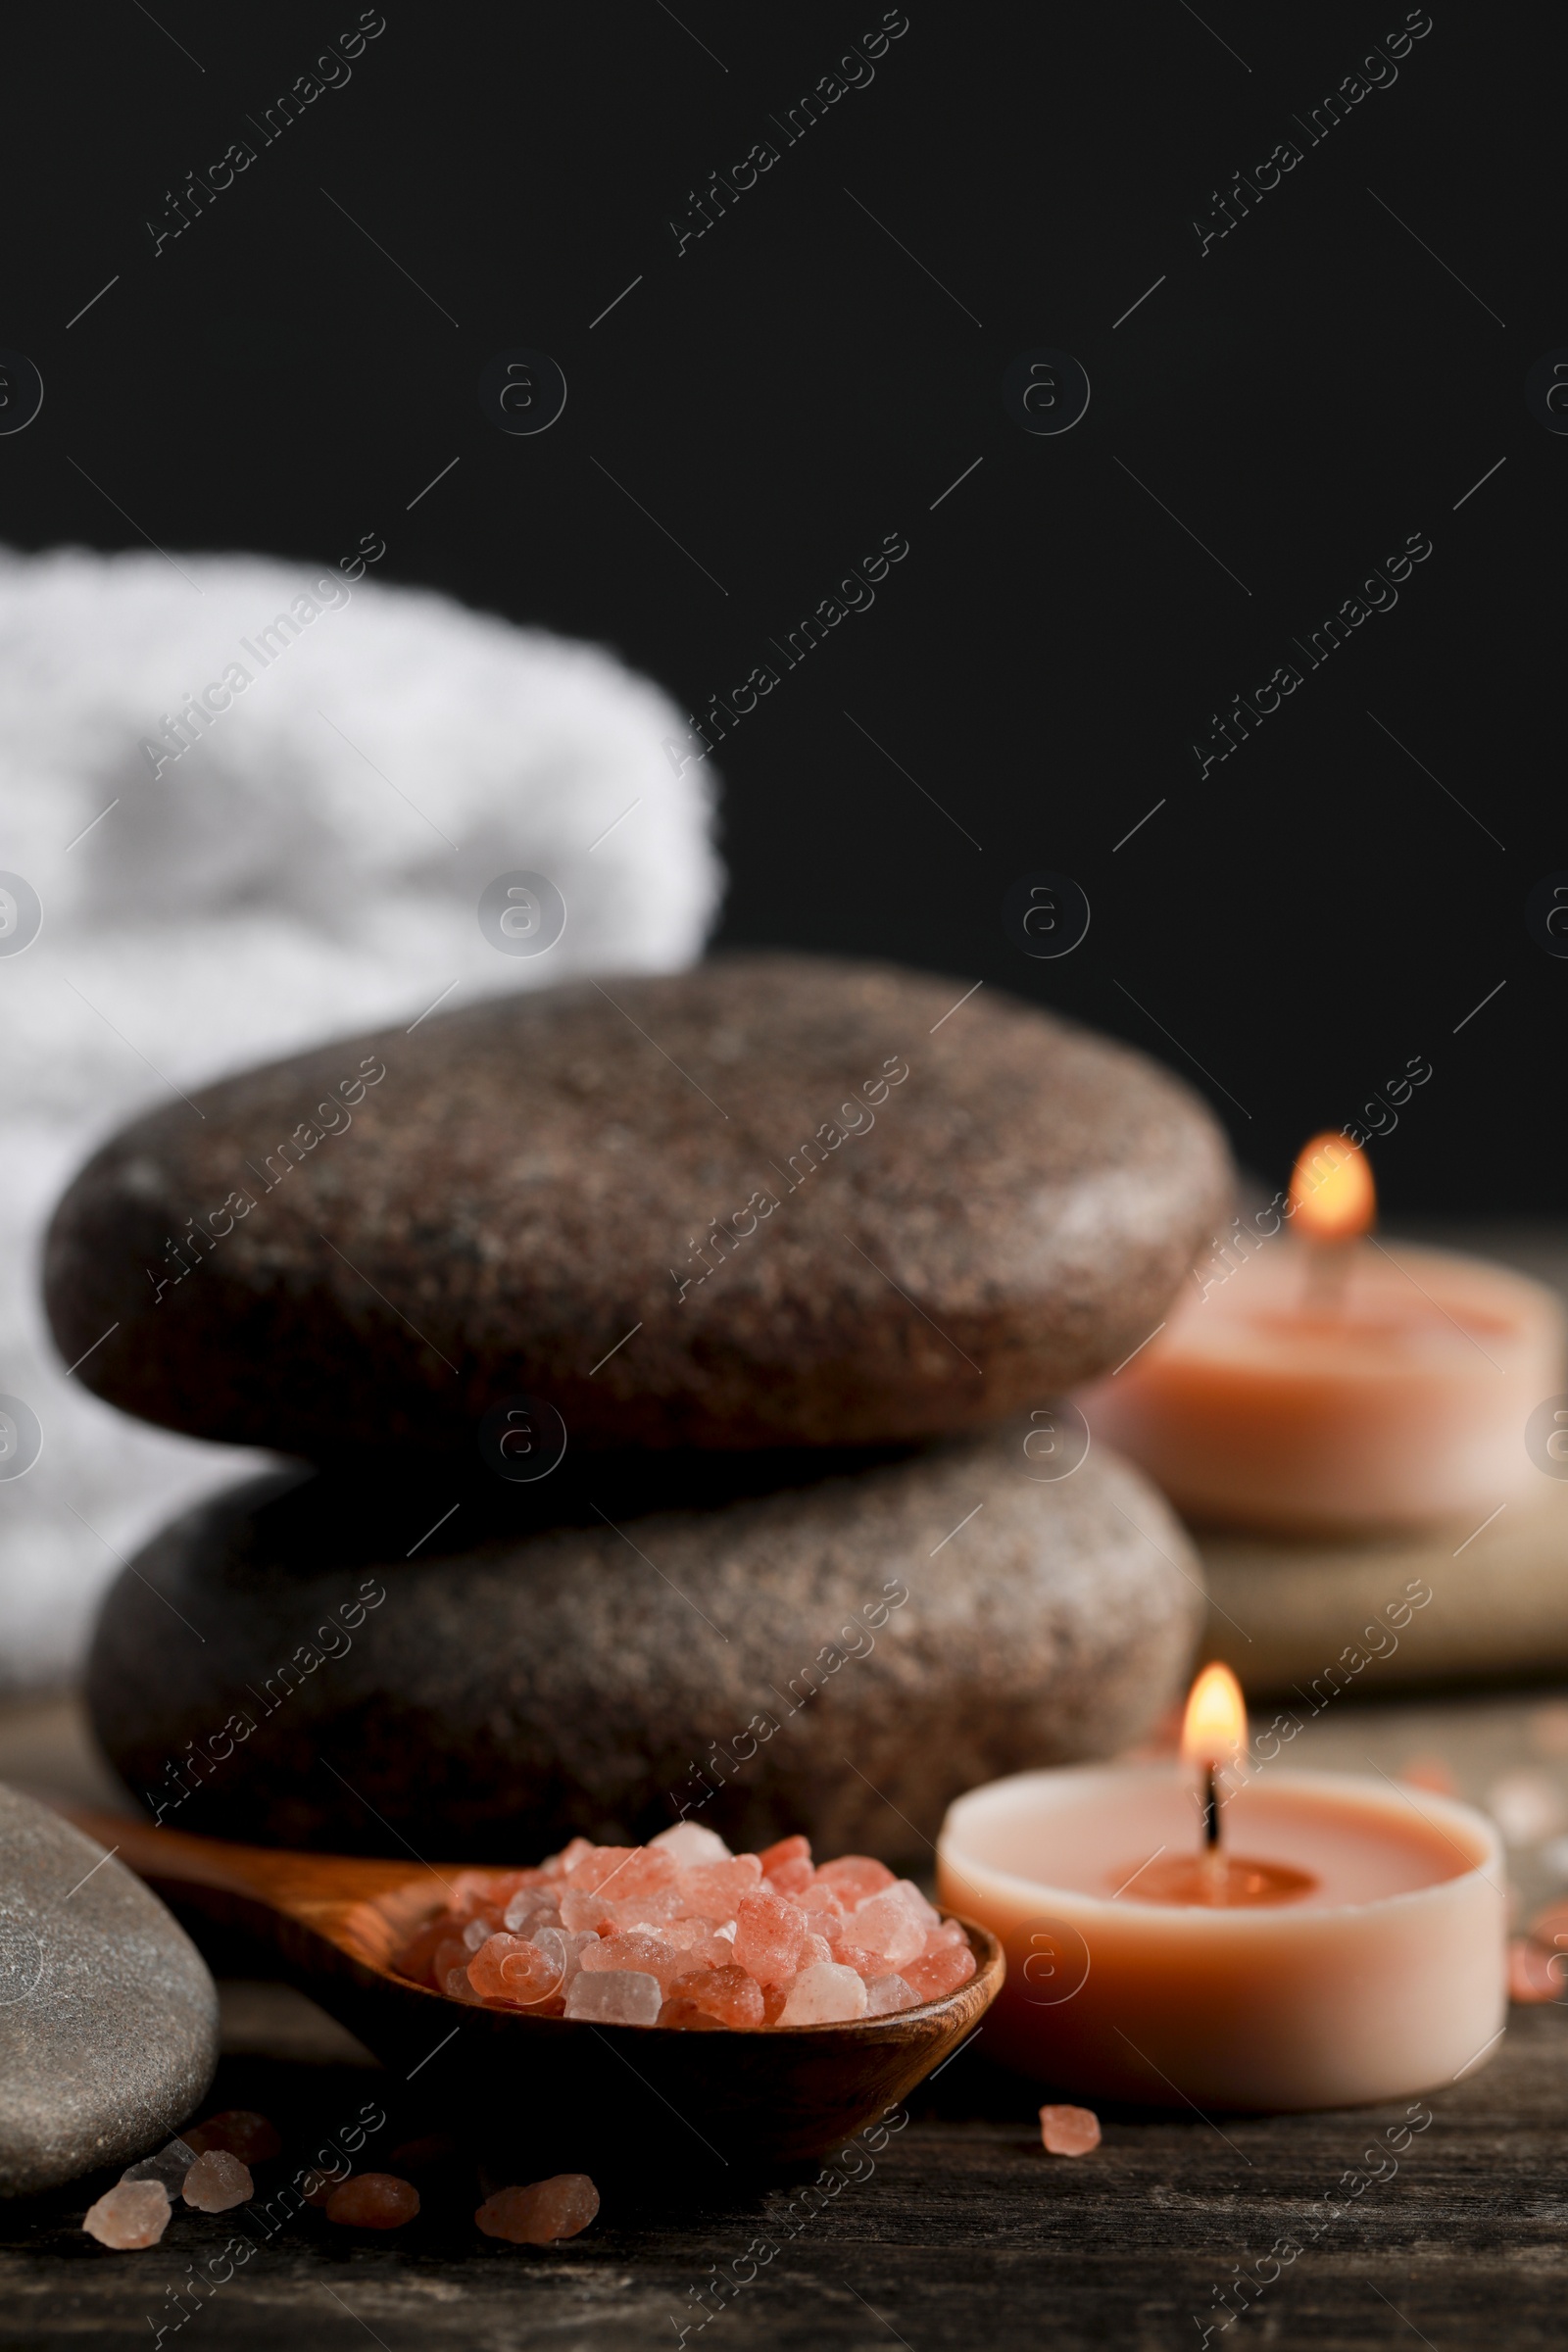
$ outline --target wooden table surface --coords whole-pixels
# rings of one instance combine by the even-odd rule
[[[789,2180],[639,2169],[636,2148],[606,2152],[601,2219],[581,2237],[553,2250],[507,2246],[477,2234],[471,2145],[426,2179],[426,2211],[405,2231],[379,2239],[335,2228],[314,2211],[275,2230],[217,2291],[187,2297],[181,2342],[311,2352],[463,2347],[463,2352],[612,2352],[686,2342],[710,2347],[979,2348],[1175,2347],[1252,2340],[1284,2347],[1559,2347],[1568,2333],[1568,2011],[1518,2008],[1492,2063],[1430,2097],[1431,2124],[1374,2169],[1364,2152],[1399,2130],[1404,2107],[1264,2120],[1105,2111],[1103,2147],[1080,2162],[1045,2157],[1033,2114],[1042,2094],[986,2064],[983,2031],[917,2098],[882,2149],[850,2157],[832,2196],[801,2200],[809,2173]],[[1568,1827],[1568,1705],[1559,1693],[1346,1704],[1302,1725],[1299,1759],[1396,1773],[1417,1758],[1445,1758],[1461,1794],[1536,1812],[1509,1863],[1527,1908],[1562,1886],[1553,1808]],[[177,2213],[161,2247],[137,2255],[107,2253],[80,2232],[80,2189],[0,2209],[0,2344],[31,2347],[173,2342],[181,2307],[168,2296],[235,2235],[234,2218]],[[285,2132],[285,2159],[258,2174],[264,2195],[370,2100],[388,2111],[378,2149],[441,2127],[439,2083],[394,2081],[297,1995],[264,1984],[225,1986],[225,2056],[210,2106],[260,2107]],[[69,1711],[30,1709],[0,1718],[0,1777],[23,1779],[31,1758],[86,1795],[100,1792]],[[538,2179],[553,2168],[549,2115],[501,2117],[516,2154],[499,2159],[494,2180]],[[1250,2274],[1251,2308],[1222,2333],[1217,2296]],[[733,2286],[719,2312],[699,2300],[717,2270]],[[1280,2239],[1302,2249],[1271,2278]]]

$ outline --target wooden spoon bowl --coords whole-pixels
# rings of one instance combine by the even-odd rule
[[[768,2164],[820,2156],[903,2098],[972,2032],[1002,1984],[1005,1963],[997,1937],[963,1919],[977,1973],[954,1993],[893,2015],[806,2028],[699,2032],[598,2025],[462,2003],[395,1973],[392,1960],[440,1900],[456,1868],[263,1848],[213,1840],[105,1813],[69,1808],[69,1818],[137,1873],[167,1900],[201,1941],[215,1930],[264,1951],[395,2072],[457,2106],[483,2109],[495,2125],[514,2119],[519,2136],[556,2140],[558,2117],[579,2136],[638,2154],[701,2160],[702,2149],[728,2165]]]

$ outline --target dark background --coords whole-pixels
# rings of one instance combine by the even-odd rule
[[[888,956],[1012,988],[1149,1048],[1194,1079],[1272,1184],[1311,1128],[1342,1123],[1416,1054],[1435,1070],[1373,1158],[1392,1210],[1555,1209],[1563,963],[1526,935],[1528,891],[1568,859],[1556,712],[1565,440],[1531,419],[1522,392],[1530,364],[1567,339],[1559,128],[1568,38],[1561,17],[1434,4],[1433,29],[1318,147],[1294,124],[1406,18],[1402,5],[1259,13],[1226,1],[984,13],[909,0],[909,28],[794,147],[769,124],[883,20],[880,6],[746,10],[708,1],[505,11],[385,0],[386,29],[273,145],[247,125],[360,16],[356,7],[126,5],[41,14],[14,67],[4,169],[9,256],[0,341],[33,358],[48,389],[37,423],[0,445],[0,532],[14,544],[259,551],[330,561],[379,532],[386,577],[609,643],[701,712],[892,531],[911,543],[866,613],[847,619],[717,750],[730,891],[721,937]],[[1190,747],[1415,531],[1435,546],[1399,594],[1206,780]],[[536,439],[496,431],[475,396],[485,361],[519,345],[552,353],[570,385],[561,421]],[[1037,868],[1075,876],[1094,906],[1084,944],[1060,961],[1027,959],[1001,925],[1007,886]],[[1026,435],[1000,399],[1006,363],[1040,345],[1076,354],[1094,386],[1088,414],[1063,437]],[[762,137],[783,151],[755,188],[678,258],[669,219]],[[1304,160],[1202,257],[1192,220],[1288,136]],[[240,137],[258,160],[155,259],[146,221]]]

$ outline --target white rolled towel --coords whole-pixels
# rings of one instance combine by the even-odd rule
[[[687,729],[666,696],[601,649],[466,611],[443,595],[380,584],[374,538],[325,566],[247,557],[0,553],[0,874],[20,875],[43,909],[37,932],[27,891],[0,896],[0,1085],[8,1146],[0,1157],[0,1393],[19,1396],[42,1425],[43,1450],[25,1477],[0,1477],[0,1685],[36,1688],[67,1679],[80,1653],[96,1592],[158,1521],[257,1459],[129,1422],[92,1397],[57,1359],[36,1297],[38,1244],[55,1200],[83,1154],[127,1116],[219,1075],[341,1032],[586,971],[676,970],[700,955],[723,883],[712,840],[712,772],[665,752]],[[565,902],[565,928],[545,954],[500,953],[478,922],[479,897],[499,874],[543,874]]]

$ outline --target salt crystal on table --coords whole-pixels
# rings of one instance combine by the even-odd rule
[[[569,2018],[631,2026],[656,2026],[664,1997],[657,1978],[642,1971],[578,1972],[567,1989],[564,2014]]]
[[[254,2182],[250,2171],[242,2161],[226,2150],[214,2148],[197,2156],[184,2177],[181,2193],[185,2202],[196,2209],[211,2213],[222,2212],[249,2200],[254,2195]]]
[[[1091,2111],[1074,2105],[1049,2104],[1039,2110],[1043,2145],[1049,2153],[1069,2157],[1076,2157],[1086,2154],[1101,2144],[1102,2133],[1098,2117]]]
[[[693,1822],[683,1820],[657,1835],[649,1843],[672,1853],[678,1865],[684,1868],[729,1859],[731,1850],[717,1833]]]
[[[156,2180],[164,2184],[172,2198],[177,2192],[190,2166],[195,2162],[198,2152],[182,2138],[175,2137],[157,2153],[126,2168],[121,2175],[121,2184]]]
[[[249,2165],[279,2155],[282,2144],[279,2134],[268,2118],[254,2111],[230,2110],[220,2112],[183,2135],[187,2145],[198,2155],[214,2148],[223,2149]]]
[[[159,2180],[117,2183],[88,2209],[81,2227],[105,2246],[120,2250],[141,2249],[159,2242],[167,2229],[172,2209],[167,2188]]]
[[[921,1998],[899,1974],[894,1973],[871,1980],[866,1985],[866,2015],[871,2016],[891,2014],[918,2004]]]
[[[517,2243],[544,2244],[577,2234],[591,2223],[600,2209],[599,2193],[589,2177],[569,2174],[555,2177],[528,2186],[504,2188],[485,2200],[474,2216],[476,2227],[487,2235]]]
[[[325,2202],[326,2219],[334,2224],[381,2230],[398,2229],[416,2216],[420,2207],[419,2194],[409,2181],[390,2175],[368,2172],[345,2180]]]
[[[864,2015],[868,2006],[865,1982],[853,1970],[833,1962],[816,1964],[803,1971],[792,1984],[778,2022],[786,2028],[846,2021]]]

